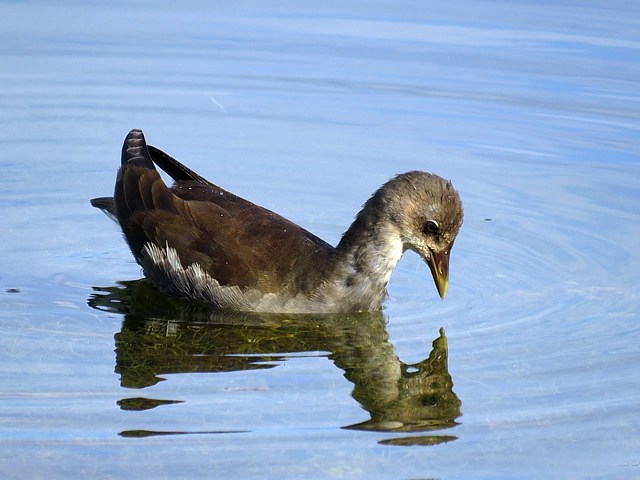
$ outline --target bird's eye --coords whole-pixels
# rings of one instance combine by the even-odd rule
[[[425,234],[437,235],[439,231],[439,228],[437,223],[433,221],[427,221],[425,225],[423,230]]]

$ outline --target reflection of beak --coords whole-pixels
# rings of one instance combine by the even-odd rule
[[[452,246],[452,244],[447,247],[447,249],[441,252],[436,252],[430,249],[430,257],[427,263],[430,269],[439,294],[443,300],[447,292],[448,284],[449,256]]]

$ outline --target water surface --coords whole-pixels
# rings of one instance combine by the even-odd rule
[[[632,478],[640,473],[639,315],[640,134],[640,7],[628,2],[512,2],[508,4],[458,1],[444,5],[415,2],[324,2],[310,7],[286,0],[275,5],[249,1],[215,5],[206,2],[52,3],[0,2],[0,208],[0,379],[0,472],[3,478],[212,478]],[[116,226],[90,207],[87,199],[112,192],[122,138],[133,127],[143,128],[148,140],[218,184],[286,216],[334,244],[366,198],[394,173],[417,168],[452,179],[465,204],[465,222],[453,251],[449,294],[440,302],[425,264],[408,253],[394,272],[384,313],[334,318],[231,316],[186,306],[158,294],[144,282]]]

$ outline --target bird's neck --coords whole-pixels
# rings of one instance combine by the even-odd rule
[[[353,223],[343,236],[337,247],[339,255],[341,266],[337,274],[344,285],[350,290],[349,294],[356,303],[369,304],[366,308],[375,309],[379,308],[386,295],[386,288],[393,270],[404,252],[404,248],[400,237],[393,223],[385,211],[375,204],[374,198],[365,204]]]

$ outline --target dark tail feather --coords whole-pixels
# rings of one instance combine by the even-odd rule
[[[143,133],[138,129],[133,129],[128,134],[123,144],[121,159],[121,167],[118,172],[116,184],[116,198],[108,197],[102,197],[91,199],[91,205],[103,211],[106,215],[117,223],[119,223],[115,204],[117,200],[123,205],[142,204],[142,199],[137,185],[127,189],[130,192],[134,192],[130,199],[125,199],[124,192],[123,182],[136,183],[137,179],[134,177],[125,175],[125,170],[132,166],[142,167],[144,169],[155,169],[147,148]]]
[[[141,167],[155,169],[148,150],[144,136],[142,131],[138,129],[132,129],[125,138],[122,149],[121,161],[121,165],[136,165]]]
[[[115,209],[114,204],[113,197],[99,197],[90,200],[91,205],[96,208],[100,209],[112,215],[115,215]]]
[[[148,145],[148,150],[154,163],[160,167],[165,172],[169,175],[176,181],[182,181],[191,180],[219,188],[181,163],[158,148]]]
[[[118,223],[115,210],[115,206],[113,197],[98,197],[90,200],[92,206],[99,209],[105,213],[109,218]]]
[[[119,223],[135,257],[140,260],[145,243],[156,240],[158,218],[177,214],[178,210],[175,203],[176,199],[163,182],[151,159],[143,134],[140,130],[134,129],[126,136],[122,150],[122,163],[117,176],[114,192],[114,209]]]
[[[116,211],[121,225],[123,225],[123,216],[127,217],[134,212],[154,209],[154,184],[159,184],[155,189],[160,196],[169,194],[160,177],[151,159],[142,130],[132,129],[125,138],[122,149],[121,166],[118,172],[114,195]]]

